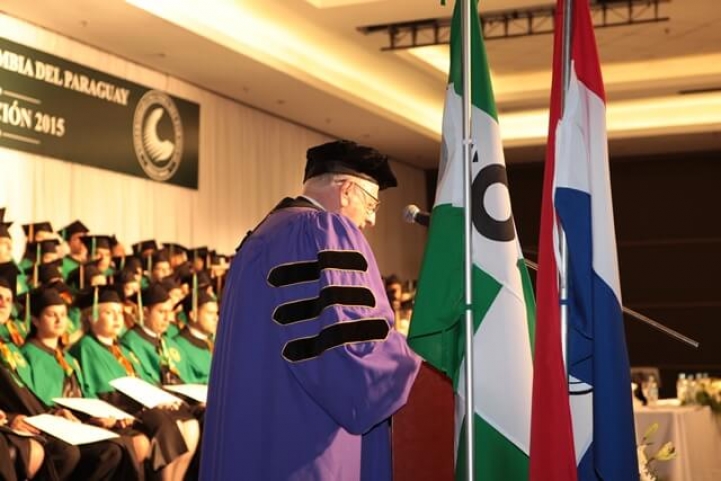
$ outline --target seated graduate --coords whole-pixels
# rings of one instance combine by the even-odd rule
[[[138,309],[141,281],[141,276],[139,276],[133,267],[129,267],[127,263],[126,266],[115,273],[113,284],[116,288],[123,306],[123,315],[124,325],[119,334],[122,335],[128,330],[135,326],[139,318]]]
[[[90,231],[79,219],[62,228],[58,233],[64,239],[67,244],[68,252],[62,260],[61,271],[64,279],[67,279],[69,273],[87,261],[87,257],[88,251],[82,241],[82,237]]]
[[[163,249],[167,252],[170,265],[171,269],[176,270],[177,267],[188,261],[188,249],[185,247],[176,243],[163,243]]]
[[[82,315],[88,333],[71,349],[71,353],[78,360],[83,374],[81,386],[85,397],[100,398],[131,414],[141,421],[133,427],[143,432],[151,439],[150,455],[147,464],[151,475],[169,480],[182,479],[198,444],[199,432],[198,422],[175,406],[164,406],[148,409],[114,389],[109,383],[115,379],[128,376],[143,378],[142,367],[138,358],[118,341],[118,335],[124,325],[123,318],[123,306],[120,295],[112,286],[98,288],[96,314],[93,318],[93,307],[87,307],[87,301],[80,301],[83,306]]]
[[[140,361],[142,368],[141,376],[147,381],[157,384],[181,384],[186,382],[181,376],[182,366],[184,361],[181,351],[173,340],[168,338],[166,333],[170,325],[174,304],[167,290],[159,283],[151,283],[149,287],[143,291],[141,296],[142,302],[141,318],[139,324],[124,334],[120,342],[136,355]]]
[[[217,328],[219,308],[216,297],[204,290],[199,290],[194,294],[185,298],[182,304],[184,313],[188,323],[174,339],[183,352],[185,361],[181,375],[184,381],[192,383],[208,384],[214,343],[214,338]]]
[[[71,272],[68,277],[67,283],[74,292],[80,292],[92,287],[104,285],[108,285],[107,277],[100,269],[96,263],[96,261],[90,261]]]
[[[173,274],[173,270],[170,263],[170,258],[168,252],[163,249],[154,251],[150,258],[150,268],[148,269],[151,283],[156,282],[160,282],[167,277]]]
[[[86,480],[99,480],[112,479],[121,461],[122,451],[119,446],[106,443],[96,443],[77,447],[51,437],[44,438],[39,436],[41,432],[25,421],[27,417],[42,414],[54,414],[74,420],[74,415],[64,409],[51,409],[36,397],[29,387],[32,383],[32,375],[30,366],[18,347],[11,343],[6,343],[0,340],[0,409],[6,413],[8,426],[12,429],[36,435],[43,440],[44,461],[38,477],[53,480],[79,479]],[[12,293],[6,281],[0,278],[0,296],[12,299]],[[31,466],[34,457],[32,444],[29,451],[20,450],[26,466]],[[7,314],[0,308],[0,317]]]
[[[9,300],[0,300],[4,304],[0,308],[0,339],[6,343],[11,343],[18,347],[23,345],[28,332],[26,324],[21,320],[13,318],[13,313],[17,310],[13,301],[16,295],[16,290],[18,283],[19,268],[12,262],[0,264],[0,277],[3,281],[2,287],[9,290]]]
[[[26,247],[23,257],[18,266],[24,272],[27,267],[35,263],[39,264],[57,259],[56,246],[60,244],[57,234],[53,232],[52,225],[48,222],[40,222],[21,225],[26,236]],[[43,241],[51,241],[53,242],[43,244]]]
[[[185,297],[181,282],[175,275],[171,275],[162,280],[161,284],[167,292],[173,307],[169,315],[169,324],[164,336],[168,339],[173,339],[178,334],[185,324],[180,322],[179,315],[182,310],[182,308],[180,304]]]
[[[31,368],[31,380],[30,387],[37,397],[47,406],[55,406],[54,398],[73,398],[84,397],[81,390],[82,380],[82,372],[76,359],[64,350],[63,340],[68,326],[67,307],[62,298],[51,288],[44,288],[31,292],[32,324],[29,335],[22,351]],[[123,461],[114,476],[117,479],[139,479],[143,477],[142,464],[148,456],[149,440],[144,434],[131,428],[132,422],[128,420],[118,420],[107,418],[94,418],[80,414],[83,421],[117,432],[121,437],[106,442],[118,444],[123,451]],[[94,296],[92,292],[82,298],[88,306],[92,306]]]
[[[207,246],[197,247],[188,250],[188,258],[192,265],[192,270],[197,273],[207,269],[210,263],[210,254],[209,250]]]
[[[27,277],[19,268],[13,257],[13,240],[9,229],[13,223],[0,218],[0,277],[4,277],[13,287],[14,292],[18,286],[23,294],[27,289]],[[15,328],[14,339],[13,343],[17,340],[17,345],[21,345],[24,338],[27,334],[27,326],[18,319],[13,305],[13,312],[11,316],[11,322],[14,326],[8,326],[9,330]]]
[[[18,479],[32,479],[38,472],[43,462],[45,454],[42,446],[37,440],[15,434],[8,426],[8,418],[6,412],[0,411],[0,480],[9,481],[14,481]],[[13,293],[15,282],[11,283],[3,277],[0,277],[0,334],[0,363],[11,365],[16,360],[7,344],[14,342],[10,340],[14,331],[6,329],[8,325],[13,325],[10,315],[13,307]],[[19,339],[21,345],[24,339]]]
[[[65,333],[63,336],[63,342],[66,347],[76,342],[83,334],[83,332],[80,321],[80,314],[78,310],[71,307],[74,299],[74,292],[65,282],[60,271],[61,269],[61,259],[40,265],[38,269],[38,275],[39,285],[48,288],[52,288],[56,290],[68,307],[68,325]],[[25,321],[29,329],[31,326],[29,316]],[[29,315],[29,309],[26,314]]]
[[[112,250],[113,246],[117,241],[114,236],[102,235],[94,235],[86,234],[80,239],[87,249],[88,255],[88,260],[94,262],[102,274],[107,276],[111,276],[115,273],[112,264]]]
[[[141,288],[144,289],[149,285],[151,275],[153,267],[153,254],[160,249],[157,243],[153,238],[148,240],[141,241],[132,245],[133,255],[141,260],[144,271],[141,281]],[[168,265],[168,269],[170,272],[169,265]]]

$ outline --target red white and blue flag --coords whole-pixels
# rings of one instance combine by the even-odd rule
[[[537,285],[537,325],[535,345],[530,467],[531,481],[604,480],[635,480],[639,478],[630,387],[630,372],[624,332],[610,182],[605,115],[605,95],[595,39],[587,0],[573,0],[571,67],[568,89],[562,97],[561,58],[562,33],[560,27],[556,30],[550,119],[544,184]],[[567,350],[568,378],[564,371],[558,280],[562,266],[559,255],[560,229],[565,233],[567,248],[568,317]],[[563,0],[558,0],[556,25],[563,25]]]

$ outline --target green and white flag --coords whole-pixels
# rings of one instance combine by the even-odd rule
[[[465,479],[465,418],[464,251],[462,92],[462,36],[461,23],[462,1],[471,1],[472,89],[472,132],[474,148],[472,175],[473,314],[475,329],[474,340],[475,481],[508,481],[528,479],[532,382],[532,346],[535,322],[535,308],[531,284],[517,237],[511,208],[505,165],[497,116],[475,0],[456,0],[451,35],[451,64],[444,111],[442,152],[437,191],[409,334],[409,345],[428,362],[448,375],[452,380],[456,396],[456,479]]]

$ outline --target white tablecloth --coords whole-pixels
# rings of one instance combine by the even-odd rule
[[[653,446],[649,446],[646,451],[649,457],[668,441],[672,441],[678,453],[677,458],[670,461],[654,463],[654,471],[659,475],[659,479],[666,481],[721,481],[721,426],[709,407],[642,407],[634,409],[636,433],[639,443],[648,427],[657,422],[660,428],[652,437]]]

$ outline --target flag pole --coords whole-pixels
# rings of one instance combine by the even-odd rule
[[[561,338],[562,354],[566,376],[568,379],[568,354],[567,350],[568,332],[568,287],[567,283],[568,263],[568,249],[566,235],[561,225],[558,226],[559,236],[559,252],[561,268],[559,275],[560,312],[561,320]],[[560,119],[563,119],[565,108],[565,100],[570,81],[571,68],[571,45],[573,33],[573,4],[574,0],[564,0],[563,20],[562,57],[562,79],[563,85],[561,92]]]
[[[471,104],[472,100],[471,87],[471,6],[470,2],[475,0],[463,0],[462,20],[463,70],[463,97],[462,105],[463,127],[463,163],[464,227],[464,294],[465,326],[465,384],[466,388],[465,409],[466,431],[466,480],[473,481],[474,476],[474,410],[473,341],[474,332],[472,302],[472,244],[471,173],[472,139]]]

